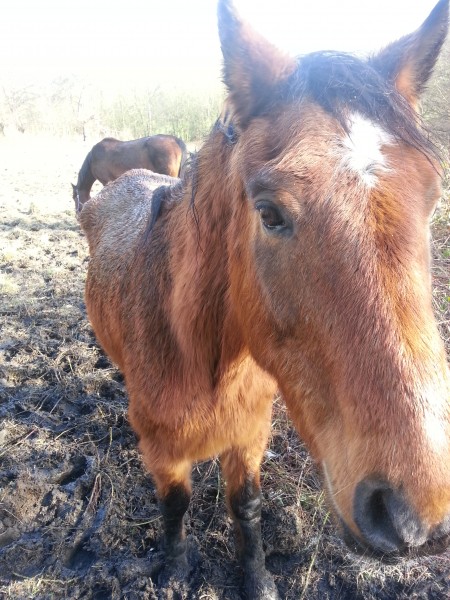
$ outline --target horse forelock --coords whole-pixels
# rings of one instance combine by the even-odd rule
[[[370,188],[376,185],[378,174],[390,168],[383,147],[404,144],[419,151],[435,168],[440,160],[439,152],[417,112],[389,81],[375,69],[370,60],[365,60],[351,54],[331,52],[316,52],[298,58],[296,70],[284,80],[278,83],[278,89],[266,106],[266,112],[253,116],[271,119],[278,114],[282,114],[286,105],[291,105],[295,111],[298,107],[300,120],[305,116],[301,107],[311,103],[316,105],[334,120],[341,134],[336,147],[340,168],[359,174],[361,182]],[[228,100],[221,115],[213,129],[213,133],[219,131],[223,134],[224,145],[233,146],[238,142],[242,133],[233,113],[233,106]],[[289,137],[295,145],[296,127],[290,127],[291,131],[278,131],[276,126],[271,132],[272,155],[277,162],[289,144]],[[323,130],[319,119],[314,126],[321,137]],[[295,118],[294,112],[290,112],[291,118]],[[278,136],[281,143],[275,142]]]
[[[431,140],[420,118],[404,97],[372,65],[370,61],[361,59],[351,54],[331,52],[316,52],[298,58],[297,68],[279,89],[280,97],[291,102],[306,100],[311,100],[335,118],[348,134],[355,122],[354,116],[359,115],[367,121],[376,124],[378,128],[391,136],[396,140],[401,141],[415,148],[431,159],[438,158],[438,152]]]

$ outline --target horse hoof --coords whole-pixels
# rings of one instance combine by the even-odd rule
[[[171,547],[172,553],[167,554],[167,551],[159,551],[156,556],[152,557],[153,568],[150,577],[155,585],[160,591],[169,590],[179,590],[181,594],[180,598],[189,598],[188,585],[193,573],[196,569],[199,563],[200,557],[195,542],[190,538],[183,541],[183,543],[176,546]],[[175,595],[172,600],[179,597]]]
[[[280,600],[280,596],[272,575],[268,571],[264,570],[264,571],[261,570],[247,575],[244,584],[244,597],[248,600]]]
[[[192,570],[185,553],[175,558],[166,559],[164,563],[156,575],[157,586],[164,588],[177,583],[186,582],[188,579]]]

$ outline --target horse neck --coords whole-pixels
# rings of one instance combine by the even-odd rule
[[[90,189],[90,187],[88,192],[86,189],[80,189],[77,185],[77,197],[76,201],[77,205],[77,211],[79,211],[90,198],[90,192],[89,194]]]
[[[174,212],[174,219],[170,227],[172,238],[171,278],[173,283],[171,302],[172,321],[178,342],[184,354],[196,363],[192,368],[205,367],[209,373],[216,373],[242,351],[243,345],[228,296],[229,282],[229,264],[227,236],[233,214],[233,207],[226,190],[226,176],[229,150],[221,142],[220,134],[213,133],[197,156],[197,164],[185,188],[183,200]]]
[[[92,151],[90,151],[86,157],[82,165],[78,175],[77,186],[79,197],[81,204],[84,204],[90,197],[90,191],[96,179],[92,172]]]

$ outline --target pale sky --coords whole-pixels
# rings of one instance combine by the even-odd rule
[[[193,87],[213,87],[219,80],[220,53],[217,30],[215,0],[2,0],[0,24],[0,81],[43,82],[58,76],[76,75],[109,86],[151,87],[160,81],[164,85],[191,82]],[[241,15],[276,45],[294,55],[320,49],[330,49],[366,53],[377,49],[418,27],[428,15],[436,0],[234,0]]]

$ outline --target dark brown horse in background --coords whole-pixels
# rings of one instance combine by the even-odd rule
[[[173,177],[180,177],[188,155],[185,143],[180,139],[170,135],[159,134],[153,136],[127,141],[122,141],[112,138],[106,138],[94,145],[86,157],[79,172],[77,184],[72,185],[77,214],[89,198],[92,186],[97,179],[104,185],[114,180],[127,171],[134,168],[142,168]]]
[[[145,462],[157,486],[164,523],[166,562],[158,581],[189,574],[183,519],[191,494],[192,463],[219,454],[225,479],[228,506],[235,523],[246,594],[253,600],[278,598],[276,584],[266,569],[260,529],[261,499],[259,470],[270,429],[273,394],[279,388],[297,428],[320,467],[331,505],[350,547],[370,555],[396,557],[438,552],[448,546],[450,531],[450,376],[444,348],[433,314],[430,273],[429,220],[440,194],[439,162],[414,108],[429,77],[448,30],[448,0],[441,0],[421,27],[366,61],[348,54],[316,53],[295,60],[283,54],[239,19],[228,0],[219,0],[219,26],[228,94],[226,122],[219,121],[182,181],[172,181],[142,170],[127,172],[84,206],[79,219],[88,239],[91,254],[86,289],[87,310],[99,341],[124,373],[130,402],[129,415]]]

